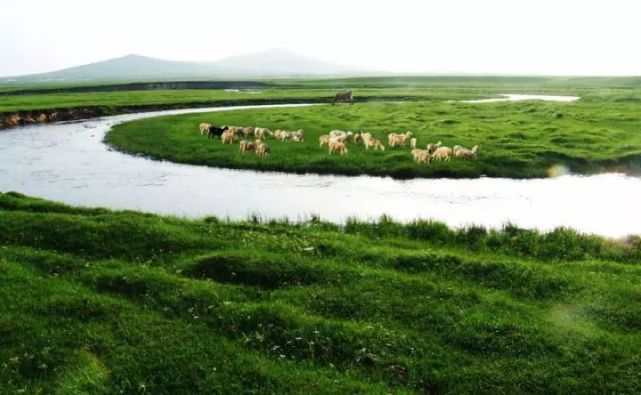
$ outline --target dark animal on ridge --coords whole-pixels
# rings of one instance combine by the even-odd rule
[[[348,103],[352,104],[354,103],[352,91],[350,90],[345,90],[336,94],[334,100],[332,104],[341,103]]]

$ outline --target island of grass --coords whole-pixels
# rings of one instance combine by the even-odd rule
[[[303,173],[389,176],[397,178],[430,177],[466,178],[483,176],[521,178],[547,177],[552,169],[560,167],[574,173],[587,174],[609,171],[637,173],[641,165],[641,110],[636,102],[591,98],[570,103],[532,101],[473,104],[446,100],[429,100],[406,102],[361,103],[354,105],[321,105],[309,107],[258,109],[162,117],[136,121],[116,126],[106,137],[106,142],[121,151],[176,162],[236,169],[248,169]],[[460,145],[468,147],[479,145],[478,161],[453,160],[449,162],[434,162],[427,165],[412,163],[409,147],[389,149],[383,152],[366,151],[363,146],[351,143],[345,156],[330,156],[326,149],[319,149],[318,137],[334,129],[370,132],[387,144],[387,133],[412,131],[420,147],[439,141],[448,146]],[[272,156],[265,158],[239,154],[238,145],[224,145],[218,140],[210,140],[199,134],[198,126],[201,122],[291,130],[304,129],[306,140],[302,143],[268,140]]]
[[[69,207],[12,193],[0,194],[0,393],[95,394],[120,393],[405,393],[641,393],[641,240],[632,238],[620,243],[560,229],[545,235],[508,226],[500,232],[476,228],[455,231],[432,221],[402,225],[383,219],[377,223],[349,222],[343,227],[316,221],[302,224],[221,221],[216,219],[188,220],[139,213]]]

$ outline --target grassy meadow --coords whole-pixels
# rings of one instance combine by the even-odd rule
[[[641,393],[641,237],[612,240],[561,229],[544,234],[507,225],[501,231],[475,227],[454,230],[439,222],[422,221],[400,224],[382,216],[377,222],[348,221],[342,226],[315,219],[300,224],[283,221],[260,222],[258,216],[235,222],[212,217],[195,220],[97,208],[78,208],[5,191],[0,193],[0,394],[177,394],[202,393],[282,394]],[[551,166],[561,165],[578,174],[617,170],[637,175],[641,167],[641,78],[440,77],[426,78],[405,77],[322,80],[274,80],[258,93],[211,90],[170,90],[70,93],[11,93],[30,86],[0,86],[0,113],[93,106],[110,115],[140,106],[177,107],[308,102],[325,104],[338,89],[352,87],[357,104],[241,110],[151,118],[118,125],[104,137],[107,143],[121,151],[156,159],[218,167],[303,173],[362,174],[397,177],[546,177]],[[417,165],[411,161],[408,147],[372,152],[350,142],[348,155],[332,156],[318,146],[318,136],[334,129],[371,132],[386,143],[387,133],[413,131],[421,147],[440,140],[447,145],[480,146],[478,160]],[[200,122],[305,131],[305,143],[267,141],[273,153],[267,158],[239,154],[237,145],[224,145],[199,134]],[[529,102],[469,104],[457,100],[490,97],[502,93],[579,94],[582,99],[575,103]]]
[[[363,174],[401,178],[422,177],[475,177],[484,176],[521,178],[546,177],[553,166],[561,165],[573,172],[586,174],[607,171],[638,173],[641,168],[641,109],[636,101],[626,102],[618,101],[616,96],[592,97],[569,103],[530,101],[525,102],[471,103],[449,102],[443,98],[404,102],[359,103],[355,105],[323,105],[303,108],[259,109],[163,117],[141,120],[116,126],[105,138],[108,143],[122,151],[176,162],[229,168],[267,170],[302,173]],[[449,162],[433,162],[427,165],[413,163],[408,148],[388,148],[383,152],[366,151],[362,145],[350,144],[348,154],[344,156],[330,155],[318,146],[318,137],[334,129],[370,132],[387,144],[387,133],[413,131],[420,147],[440,140],[446,145],[481,146],[477,161],[453,160]],[[270,157],[258,158],[251,154],[241,156],[236,145],[224,145],[218,140],[209,140],[198,133],[198,125],[202,122],[292,130],[305,129],[305,143],[299,143],[268,140],[272,153]]]
[[[97,91],[80,93],[64,92],[64,89],[78,87],[91,88],[92,84],[88,82],[67,83],[63,82],[54,82],[34,84],[14,83],[0,83],[0,113],[72,108],[97,107],[103,110],[103,114],[115,114],[121,112],[123,108],[141,106],[180,107],[279,102],[328,102],[339,89],[354,88],[357,101],[386,100],[414,100],[435,99],[452,100],[489,97],[503,93],[530,93],[575,95],[601,97],[605,95],[638,101],[641,94],[641,78],[631,77],[605,78],[573,77],[436,77],[373,77],[299,80],[283,79],[258,81],[264,86],[259,93],[236,92],[219,89],[149,90],[128,90],[112,92],[98,92],[100,88],[116,82],[103,81],[94,84]],[[49,93],[41,90],[51,89]]]
[[[641,297],[641,242],[637,237],[618,243],[561,229],[544,235],[508,226],[500,232],[476,228],[454,231],[439,223],[421,222],[401,225],[384,218],[377,223],[348,222],[343,228],[318,221],[300,224],[221,221],[213,217],[195,221],[138,213],[69,207],[12,193],[0,195],[0,393],[80,394],[123,393],[383,393],[638,393],[641,389],[641,308],[638,301]]]

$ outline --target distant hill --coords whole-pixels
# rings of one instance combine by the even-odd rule
[[[173,61],[137,55],[131,55],[45,73],[11,77],[15,82],[96,81],[142,81],[172,79],[192,79],[257,78],[262,77],[271,78],[284,77],[343,76],[361,74],[369,74],[373,72],[354,67],[335,64],[300,55],[294,52],[282,49],[272,49],[248,55],[234,56],[211,62],[199,62]],[[1,78],[0,82],[6,82],[10,79]]]

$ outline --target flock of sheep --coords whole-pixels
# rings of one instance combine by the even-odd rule
[[[281,141],[304,142],[304,131],[300,129],[296,131],[277,130],[273,132],[267,128],[253,127],[244,127],[225,125],[218,127],[212,125],[208,123],[200,123],[200,135],[208,134],[208,138],[220,137],[222,144],[232,144],[241,139],[239,143],[240,154],[244,154],[249,151],[254,151],[256,155],[261,157],[270,155],[270,147],[263,141],[269,136]],[[254,141],[246,140],[253,137]]]
[[[253,127],[242,127],[225,125],[217,127],[207,123],[200,123],[200,135],[207,134],[209,138],[220,137],[222,144],[233,144],[240,138],[239,145],[240,153],[244,155],[247,151],[254,151],[257,156],[263,157],[270,155],[270,148],[264,141],[268,136],[281,141],[304,142],[304,131],[300,129],[296,131],[277,130],[273,132],[267,128]],[[417,148],[417,139],[413,137],[413,133],[409,131],[405,133],[388,133],[388,146],[392,148],[397,147],[405,147],[409,141],[413,160],[417,163],[428,163],[433,160],[448,161],[453,157],[473,160],[477,159],[478,145],[470,149],[457,145],[452,148],[443,146],[441,142],[427,144],[426,149]],[[351,137],[354,144],[362,143],[366,150],[370,149],[384,151],[385,147],[382,142],[371,134],[362,131],[355,134],[350,131],[332,130],[330,133],[319,137],[319,144],[320,148],[327,146],[329,154],[347,155],[348,151],[347,146]],[[253,141],[247,140],[251,138],[255,139]]]
[[[415,162],[420,163],[427,163],[433,160],[442,160],[449,161],[452,156],[463,159],[477,159],[478,146],[468,149],[456,144],[453,148],[442,145],[441,141],[434,144],[427,144],[426,149],[421,149],[417,148],[417,139],[412,137],[413,133],[409,131],[401,134],[397,133],[390,133],[388,136],[388,145],[390,148],[399,147],[405,147],[408,141],[411,148],[411,154]],[[385,147],[381,141],[373,136],[371,133],[361,132],[354,134],[350,131],[333,130],[328,134],[319,137],[319,145],[322,149],[326,144],[330,154],[335,153],[342,155],[348,154],[347,145],[351,136],[355,144],[360,142],[364,145],[366,150],[370,149],[384,151]]]

